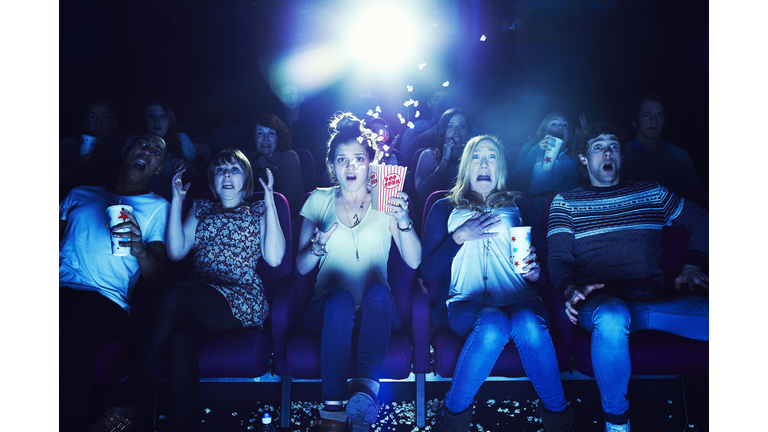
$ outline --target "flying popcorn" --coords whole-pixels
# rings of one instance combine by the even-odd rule
[[[409,85],[407,87],[408,92],[412,92],[413,91],[413,87]]]
[[[422,69],[426,66],[426,63],[421,63],[419,66],[420,71]]]
[[[443,83],[442,86],[445,87],[449,86],[449,81],[447,81]]]
[[[414,128],[414,126],[413,122],[410,122],[410,120],[407,124],[408,127],[412,129]]]
[[[404,124],[406,120],[404,119],[406,118],[400,117],[400,120],[401,124]]]
[[[420,113],[419,111],[416,111],[415,116],[417,118],[419,117]]]
[[[373,116],[373,110],[369,109],[367,112],[367,115],[371,116],[372,114]]]
[[[381,110],[380,106],[376,106],[375,112],[376,111],[377,113],[381,113],[382,110]]]
[[[486,40],[486,36],[485,35],[481,35],[480,41],[484,41]]]

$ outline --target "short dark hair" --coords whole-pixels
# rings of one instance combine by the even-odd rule
[[[588,153],[589,141],[603,134],[614,135],[618,139],[620,147],[620,152],[623,156],[623,152],[626,145],[624,132],[621,128],[609,123],[590,123],[577,134],[574,141],[574,150],[577,156],[582,155],[586,156]],[[583,164],[579,163],[580,170],[583,176],[588,177],[588,173],[586,168]]]
[[[214,173],[216,168],[224,163],[233,164],[238,163],[245,172],[246,176],[243,186],[242,193],[244,200],[252,195],[254,188],[254,183],[253,172],[250,163],[247,158],[239,149],[233,148],[227,148],[216,155],[212,160],[208,168],[208,184],[215,198],[219,201],[220,197],[216,190],[214,182]]]
[[[358,141],[366,150],[370,162],[373,162],[378,151],[378,147],[376,143],[376,134],[369,129],[365,128],[360,120],[350,112],[339,112],[333,118],[329,126],[331,137],[328,142],[326,156],[326,166],[332,183],[338,184],[333,167],[333,160],[337,148],[341,145],[346,144],[352,141]]]
[[[248,125],[248,129],[246,132],[246,146],[255,146],[256,127],[259,125],[275,130],[277,137],[277,142],[276,151],[283,152],[292,148],[293,146],[290,130],[286,124],[278,117],[271,113],[262,113],[252,118]]]
[[[638,121],[641,113],[643,101],[644,102],[648,100],[654,101],[658,103],[663,107],[665,107],[665,104],[661,96],[655,93],[648,93],[635,100],[633,107],[632,117],[630,123]],[[666,117],[666,111],[665,113],[665,119]]]
[[[83,113],[83,117],[87,122],[90,112],[90,108],[93,106],[105,106],[109,109],[112,114],[112,117],[115,118],[116,117],[115,112],[115,108],[111,101],[102,97],[92,99],[85,105]]]
[[[153,132],[143,132],[138,134],[134,140],[132,141],[131,145],[133,145],[140,139],[145,139],[150,142],[154,141],[158,141],[162,143],[163,153],[162,160],[164,161],[170,150],[164,138]]]

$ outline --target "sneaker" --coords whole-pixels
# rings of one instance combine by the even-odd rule
[[[605,432],[630,432],[630,424],[628,420],[626,424],[617,425],[606,421]]]
[[[439,403],[437,410],[437,421],[433,429],[438,432],[468,432],[473,410],[472,406],[457,414],[451,413],[445,406],[445,402],[444,400]]]

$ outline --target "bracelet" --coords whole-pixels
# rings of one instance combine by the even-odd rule
[[[399,223],[397,225],[398,229],[402,232],[406,232],[406,233],[411,231],[413,227],[413,224],[411,220],[409,218],[409,222],[407,227],[405,228],[400,228]]]
[[[322,257],[326,255],[327,255],[327,251],[325,251],[325,245],[318,242],[317,243],[313,242],[311,249],[312,254],[318,257]],[[319,245],[319,251],[318,251],[314,248],[318,247]]]

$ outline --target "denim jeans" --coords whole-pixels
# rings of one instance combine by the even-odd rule
[[[445,406],[453,413],[458,413],[470,407],[477,392],[490,373],[497,359],[507,342],[513,341],[519,352],[526,373],[546,408],[557,413],[567,408],[554,348],[548,328],[550,324],[548,315],[541,301],[537,297],[518,302],[504,310],[476,301],[450,303],[448,310],[448,319],[451,329],[466,340],[458,359],[451,386],[446,396]]]
[[[629,350],[629,335],[640,330],[655,330],[670,333],[697,340],[709,340],[709,298],[694,296],[671,298],[656,298],[640,292],[629,292],[619,296],[599,294],[586,300],[579,314],[579,325],[592,333],[591,342],[591,357],[596,380],[601,396],[602,405],[607,421],[618,424],[626,422],[629,403],[626,396],[631,370]]]
[[[321,372],[323,401],[341,401],[346,399],[347,387],[347,379],[350,367],[353,326],[359,326],[359,335],[357,341],[358,353],[355,376],[378,381],[381,368],[388,346],[391,331],[400,327],[401,317],[388,287],[382,284],[375,284],[368,289],[362,299],[360,308],[356,312],[354,299],[351,293],[343,289],[328,292],[308,305],[303,318],[304,327],[313,333],[321,335]]]

